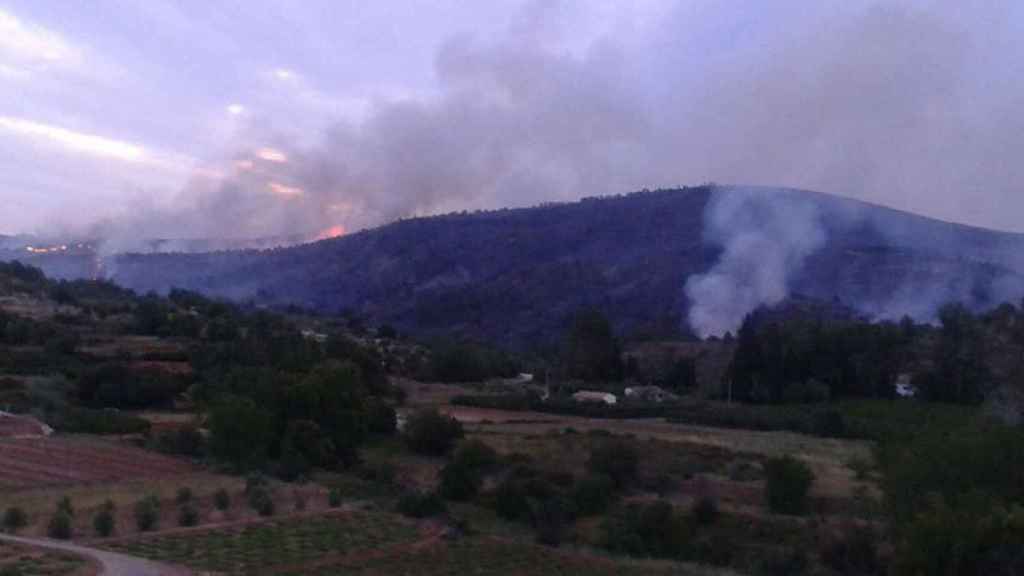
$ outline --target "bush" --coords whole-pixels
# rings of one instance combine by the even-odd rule
[[[307,500],[305,495],[300,491],[296,490],[293,495],[294,505],[294,509],[297,511],[305,511],[307,504]]]
[[[876,535],[870,528],[862,526],[848,527],[842,534],[832,536],[823,545],[820,551],[820,558],[823,564],[842,575],[861,575],[865,576],[885,573],[879,558],[877,539]]]
[[[204,451],[205,439],[196,427],[190,426],[181,428],[177,430],[161,433],[156,440],[156,449],[164,453],[192,457],[201,457]]]
[[[190,502],[180,508],[178,518],[178,525],[184,527],[189,527],[196,526],[199,522],[199,512]]]
[[[115,506],[112,500],[107,500],[99,509],[93,519],[93,526],[97,535],[101,537],[110,537],[115,531],[116,525]]]
[[[48,524],[47,533],[50,538],[64,540],[72,538],[72,522],[74,518],[64,510],[58,509],[51,518]]]
[[[248,496],[249,506],[261,516],[267,517],[272,516],[275,512],[275,503],[269,490],[265,487],[258,487],[249,492]]]
[[[615,498],[615,484],[611,477],[604,474],[590,474],[580,479],[573,491],[573,499],[577,513],[581,516],[587,516],[601,514],[606,510]]]
[[[510,476],[498,485],[495,495],[494,504],[496,514],[500,517],[507,520],[521,520],[529,517],[529,498],[523,480]]]
[[[176,497],[176,503],[180,505],[190,502],[193,498],[193,494],[192,490],[188,487],[182,487],[177,490]]]
[[[217,510],[224,511],[228,510],[231,505],[231,501],[230,496],[227,490],[223,488],[216,490],[213,499],[214,505]]]
[[[692,510],[692,515],[695,522],[699,525],[705,526],[713,524],[718,519],[720,512],[716,500],[708,496],[701,496],[694,504]]]
[[[341,491],[337,488],[331,488],[328,493],[328,503],[329,507],[333,508],[337,508],[341,506],[342,502],[342,496]]]
[[[269,483],[267,477],[259,473],[252,473],[246,476],[246,484],[244,492],[247,495],[258,489],[264,489],[268,487]]]
[[[809,502],[809,491],[814,479],[813,473],[806,464],[790,456],[768,459],[765,463],[765,497],[769,508],[773,513],[796,515],[802,515],[807,511]]]
[[[571,504],[560,497],[555,497],[536,502],[532,509],[532,517],[533,525],[536,531],[536,539],[538,543],[549,546],[558,547],[563,540],[566,527],[572,519],[573,513]]]
[[[74,511],[70,497],[64,494],[58,502],[56,506],[56,511],[61,512],[65,512],[69,516],[74,517]]]
[[[455,501],[468,501],[475,497],[483,481],[481,474],[477,469],[457,461],[454,461],[446,465],[442,470],[440,476],[440,492],[447,499]]]
[[[463,443],[455,452],[453,460],[461,465],[483,472],[489,471],[493,469],[497,466],[499,460],[497,452],[490,446],[480,440],[472,439]]]
[[[395,434],[397,423],[397,415],[395,410],[392,406],[380,401],[375,401],[370,404],[368,410],[368,429],[370,433],[389,436]]]
[[[389,462],[376,462],[366,464],[360,468],[359,473],[360,478],[371,482],[375,482],[389,486],[394,484],[398,472],[395,466]]]
[[[62,414],[57,427],[64,432],[104,435],[141,434],[149,432],[151,425],[149,421],[139,417],[113,410],[96,410],[81,408],[68,408]]]
[[[676,556],[684,549],[688,536],[687,524],[676,516],[672,504],[661,500],[648,504],[633,504],[604,523],[605,547],[614,552],[637,556],[649,556],[666,558]]]
[[[587,470],[594,474],[603,474],[611,478],[617,488],[622,489],[636,478],[639,458],[634,448],[624,443],[618,442],[607,442],[592,450],[587,463]]]
[[[436,456],[442,455],[448,452],[457,440],[463,437],[464,433],[461,423],[453,418],[441,414],[435,410],[426,409],[411,415],[406,425],[405,434],[406,441],[411,449],[417,453]]]
[[[27,525],[28,521],[27,514],[19,507],[14,506],[6,509],[3,518],[3,526],[5,530],[14,533]]]
[[[144,532],[155,530],[159,525],[160,503],[159,498],[154,494],[145,497],[136,503],[134,513],[136,524],[139,531]]]
[[[445,503],[438,494],[434,492],[422,493],[415,491],[405,493],[400,498],[397,505],[397,511],[406,516],[413,518],[424,518],[434,516],[443,513],[446,509]]]

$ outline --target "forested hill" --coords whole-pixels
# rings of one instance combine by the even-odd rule
[[[411,219],[335,239],[282,249],[201,254],[126,255],[104,265],[117,283],[142,291],[179,287],[270,305],[296,304],[326,311],[347,311],[421,335],[462,335],[521,344],[560,333],[567,315],[585,306],[602,309],[622,333],[648,332],[663,336],[680,330],[690,304],[684,288],[688,278],[714,267],[733,234],[744,234],[774,221],[774,226],[761,231],[763,241],[774,242],[781,231],[810,226],[808,233],[825,239],[800,258],[782,260],[794,265],[784,273],[794,294],[830,302],[838,301],[867,314],[927,316],[943,301],[959,300],[978,308],[1020,296],[1023,282],[1013,259],[1024,250],[1023,237],[934,221],[905,213],[812,192],[759,189],[754,204],[743,206],[734,228],[715,211],[716,199],[738,193],[730,188],[697,187],[583,200],[575,203]],[[716,237],[705,224],[716,216],[719,230]],[[32,263],[47,268],[46,260]],[[761,265],[755,252],[752,264]]]

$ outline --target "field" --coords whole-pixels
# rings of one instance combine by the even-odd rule
[[[561,551],[530,544],[488,537],[472,537],[449,544],[397,549],[393,553],[365,561],[341,561],[318,569],[287,572],[288,576],[336,576],[347,575],[382,576],[464,576],[469,575],[488,576],[511,575],[562,576],[576,575],[595,576],[610,576],[614,575],[637,576],[645,575],[660,576],[676,575],[685,576],[726,576],[732,572],[663,562],[614,559],[589,553]]]
[[[0,574],[15,574],[19,576],[91,576],[97,573],[96,566],[88,560],[78,556],[66,553],[45,551],[0,541]]]
[[[184,461],[167,457],[130,446],[85,438],[56,437],[41,439],[0,440],[0,488],[11,490],[44,486],[62,486],[143,478],[164,478],[178,476],[194,471],[194,467]]]
[[[327,515],[305,516],[277,521],[243,523],[219,529],[195,529],[108,543],[104,547],[114,551],[223,574],[265,574],[295,571],[299,574],[308,574],[311,564],[328,564],[346,557],[356,558],[395,544],[411,543],[421,536],[414,525],[396,515],[377,512],[346,512]]]

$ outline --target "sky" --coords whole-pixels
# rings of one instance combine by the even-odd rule
[[[582,197],[709,182],[798,187],[838,194],[957,222],[1024,232],[1024,168],[1019,158],[1024,139],[1024,4],[1008,1],[836,1],[644,0],[628,2],[525,0],[458,1],[93,0],[89,2],[0,0],[0,233],[99,235],[125,249],[142,238],[330,236],[414,215],[573,200]]]

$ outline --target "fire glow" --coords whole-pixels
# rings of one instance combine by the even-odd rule
[[[304,192],[301,188],[285,185],[275,182],[270,182],[268,186],[272,193],[285,198],[295,198],[303,196]]]
[[[335,225],[319,233],[315,238],[316,241],[340,237],[346,234],[346,230],[344,226],[340,225]]]

